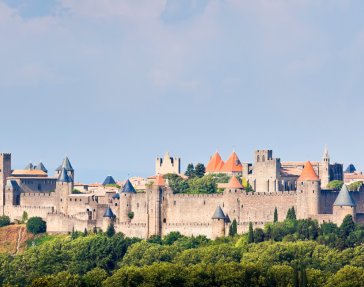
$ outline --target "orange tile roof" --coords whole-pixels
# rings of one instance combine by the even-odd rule
[[[162,175],[158,174],[156,177],[156,179],[154,183],[155,185],[160,186],[165,186],[165,181]]]
[[[211,157],[209,162],[208,163],[206,167],[206,172],[215,172],[220,170],[222,165],[224,164],[221,157],[218,152],[214,152],[216,153]]]
[[[215,172],[221,172],[222,169],[224,165],[224,161],[222,161],[217,165],[215,170],[217,171]]]
[[[242,166],[240,161],[236,153],[234,151],[221,169],[221,172],[242,172]]]
[[[227,188],[232,189],[243,189],[243,187],[241,183],[239,181],[235,176],[232,176],[227,186]]]
[[[42,176],[47,177],[47,173],[43,172],[45,171],[39,170],[13,170],[11,175],[13,176],[24,175],[31,175]]]
[[[312,164],[308,161],[305,164],[304,168],[300,176],[297,180],[300,181],[315,181],[319,180],[319,178],[313,168]]]

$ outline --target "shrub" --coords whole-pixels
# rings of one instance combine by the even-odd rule
[[[10,224],[10,218],[7,216],[0,216],[0,227],[6,226]]]
[[[132,211],[128,212],[128,217],[129,219],[133,219],[134,217],[134,212],[130,212]]]
[[[27,222],[26,227],[28,232],[35,234],[44,233],[46,230],[46,222],[41,219],[43,218],[37,217],[31,217]]]

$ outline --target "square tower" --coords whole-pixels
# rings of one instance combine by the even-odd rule
[[[7,178],[11,175],[11,154],[9,153],[0,153],[0,211],[2,216],[4,208],[5,189],[6,183]]]

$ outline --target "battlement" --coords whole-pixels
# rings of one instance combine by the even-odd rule
[[[25,211],[33,209],[44,210],[49,209],[53,211],[54,209],[54,207],[52,206],[35,206],[19,205],[14,205],[16,206],[12,206],[11,208],[18,209],[24,209]]]
[[[223,193],[216,193],[212,194],[171,194],[166,196],[172,196],[178,198],[210,198],[223,197]]]
[[[49,196],[53,196],[51,197],[55,196],[55,192],[36,192],[32,193],[29,192],[25,193],[20,193],[20,196],[23,197],[38,197],[42,196],[44,197]]]

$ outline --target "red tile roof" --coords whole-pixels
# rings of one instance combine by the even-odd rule
[[[240,161],[236,153],[234,152],[233,152],[220,171],[223,172],[242,172],[242,166]]]
[[[156,186],[165,186],[165,181],[162,175],[158,174],[156,177],[156,179],[154,183]]]
[[[299,178],[298,177],[298,181],[315,181],[319,180],[319,178],[313,168],[312,164],[308,161],[305,164],[304,168]]]
[[[232,189],[243,189],[243,187],[241,183],[239,181],[235,176],[232,176],[227,186],[227,188]]]
[[[216,153],[211,157],[209,162],[208,163],[206,167],[206,172],[215,172],[220,171],[221,167],[225,164],[224,163],[221,157],[218,152],[214,152]]]

